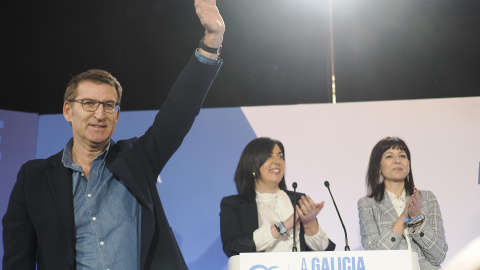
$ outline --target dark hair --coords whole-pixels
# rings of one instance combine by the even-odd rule
[[[68,101],[76,98],[78,94],[78,86],[81,82],[86,81],[91,81],[98,84],[106,84],[111,86],[115,88],[117,95],[118,100],[116,102],[120,105],[123,90],[120,84],[116,78],[112,76],[109,72],[103,70],[97,69],[92,69],[75,76],[68,82],[64,96],[64,101]]]
[[[241,155],[235,174],[234,179],[239,196],[249,202],[254,200],[256,195],[255,190],[255,185],[256,177],[254,177],[253,172],[258,177],[260,174],[260,168],[271,155],[273,149],[277,144],[282,151],[285,160],[285,152],[283,144],[280,141],[265,137],[260,137],[249,142],[244,149]],[[287,189],[284,175],[278,187],[286,192]]]
[[[401,139],[397,137],[386,137],[381,140],[376,144],[372,150],[369,163],[366,177],[367,193],[367,197],[374,197],[377,202],[383,201],[385,190],[385,186],[384,182],[379,183],[380,173],[380,165],[383,154],[389,149],[398,149],[406,152],[407,157],[411,164],[411,157],[410,152],[405,142]],[[405,190],[407,195],[412,195],[415,187],[413,177],[411,166],[409,172],[407,176],[404,180],[405,184]]]

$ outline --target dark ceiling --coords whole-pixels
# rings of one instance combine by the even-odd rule
[[[192,0],[153,0],[19,1],[4,0],[0,5],[0,32],[1,86],[0,109],[41,113],[61,113],[64,88],[70,77],[91,68],[105,69],[118,78],[125,90],[121,110],[146,110],[159,109],[170,87],[193,52],[203,34],[203,29],[196,16]],[[480,96],[480,0],[333,0],[333,39],[337,102]],[[226,107],[331,102],[331,84],[329,10],[328,0],[218,0],[217,4],[226,23],[227,29],[224,40],[222,57],[225,62],[205,102],[204,107]]]

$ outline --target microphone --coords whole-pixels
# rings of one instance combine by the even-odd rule
[[[294,211],[293,216],[294,220],[293,231],[293,243],[292,252],[297,252],[296,241],[296,206],[297,201],[296,198],[296,193],[297,183],[295,182],[293,182],[292,186],[294,190]]]
[[[346,241],[345,251],[350,251],[350,247],[348,245],[348,241],[347,232],[344,225],[343,221],[339,212],[336,204],[332,194],[330,190],[330,185],[328,181],[325,181],[324,184],[327,187],[333,202],[338,215],[342,225],[345,235],[345,243]]]

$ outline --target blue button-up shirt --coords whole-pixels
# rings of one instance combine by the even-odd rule
[[[73,170],[73,186],[74,212],[76,232],[76,258],[77,270],[104,269],[139,269],[141,208],[138,202],[122,183],[116,179],[106,166],[105,160],[111,143],[92,163],[88,180],[84,174],[81,166],[74,164],[71,151],[73,143],[72,138],[64,149],[62,163]]]

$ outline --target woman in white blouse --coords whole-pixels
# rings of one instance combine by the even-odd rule
[[[361,240],[363,247],[367,250],[412,250],[418,254],[421,270],[438,269],[445,258],[448,248],[445,237],[442,218],[439,206],[434,194],[430,191],[416,189],[411,168],[411,156],[408,148],[404,141],[396,137],[388,137],[379,141],[374,147],[371,152],[366,182],[369,194],[358,201],[358,207],[360,223]]]
[[[285,168],[285,153],[283,144],[279,141],[264,137],[253,140],[246,146],[241,155],[234,178],[239,195],[224,197],[221,202],[220,220],[223,249],[228,257],[247,252],[282,252],[293,251],[293,227],[296,226],[295,246],[298,251],[314,251],[335,250],[335,245],[328,237],[319,225],[316,218],[325,203],[315,203],[308,195],[297,193],[298,203],[294,202],[293,192],[287,190],[284,176]],[[294,210],[295,206],[297,217],[293,217]]]

